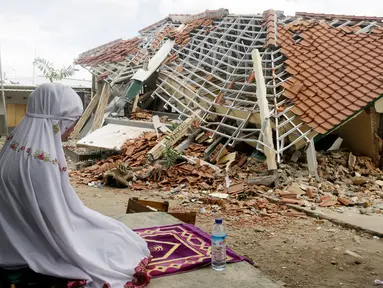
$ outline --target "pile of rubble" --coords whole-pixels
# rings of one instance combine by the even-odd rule
[[[244,153],[225,151],[219,156],[214,152],[220,150],[220,144],[208,154],[207,151],[212,141],[204,142],[204,137],[199,137],[200,143],[190,142],[181,153],[176,151],[180,144],[188,141],[193,133],[187,133],[173,142],[171,147],[163,148],[175,136],[164,135],[153,133],[145,133],[141,136],[126,142],[121,152],[93,165],[71,173],[72,180],[76,181],[81,184],[99,182],[106,185],[137,190],[158,189],[166,193],[171,197],[180,193],[194,203],[205,203],[217,200],[219,204],[209,204],[212,211],[212,205],[221,209],[227,204],[231,207],[225,207],[225,213],[233,211],[258,214],[265,209],[265,216],[286,211],[286,207],[265,202],[265,197],[270,197],[280,204],[292,204],[307,207],[314,210],[318,207],[330,207],[340,212],[344,211],[345,207],[355,207],[365,214],[374,213],[381,213],[383,209],[383,193],[381,189],[383,185],[383,173],[373,165],[371,159],[364,157],[358,157],[349,152],[341,151],[322,153],[317,153],[319,179],[309,175],[307,164],[299,161],[287,162],[279,165],[278,174],[268,173],[265,161],[252,157]],[[160,154],[154,151],[157,146],[162,149]],[[239,200],[244,201],[244,204],[232,203]],[[260,206],[267,204],[267,209]]]
[[[381,192],[383,185],[383,175],[382,171],[373,165],[370,158],[366,157],[357,157],[349,152],[338,151],[325,154],[317,153],[320,181],[308,175],[307,167],[303,164],[290,163],[280,165],[280,177],[281,185],[275,189],[263,192],[271,196],[278,196],[281,203],[301,205],[315,210],[317,206],[322,207],[328,207],[341,213],[345,211],[345,207],[353,207],[358,210],[363,214],[378,213],[382,213],[383,209],[383,192]]]
[[[191,188],[216,190],[224,181],[223,175],[219,175],[215,170],[207,165],[202,165],[198,163],[191,164],[182,159],[173,165],[167,165],[166,160],[160,160],[150,163],[147,158],[148,152],[160,142],[164,137],[157,138],[156,133],[145,133],[140,137],[126,142],[120,154],[114,155],[91,166],[80,170],[71,172],[71,178],[81,184],[86,184],[97,181],[101,181],[108,185],[124,188],[128,187],[137,190],[146,190],[149,186],[153,189],[177,187],[181,184],[185,183]],[[206,147],[202,145],[193,145],[184,153],[187,155],[197,156],[201,154]]]

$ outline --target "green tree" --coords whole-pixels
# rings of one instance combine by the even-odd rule
[[[54,68],[52,63],[45,59],[41,58],[36,58],[33,64],[42,72],[44,77],[48,79],[49,79],[50,82],[62,80],[62,79],[73,76],[78,69],[71,65],[67,67],[64,66],[60,69],[56,69]]]

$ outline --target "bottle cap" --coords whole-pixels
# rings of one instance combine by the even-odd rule
[[[223,223],[223,219],[222,218],[218,218],[216,219],[215,220],[215,224],[222,224]]]

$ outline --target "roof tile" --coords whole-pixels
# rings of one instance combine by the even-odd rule
[[[379,93],[383,93],[383,29],[375,34],[355,34],[360,30],[359,26],[349,27],[345,25],[343,30],[331,26],[325,22],[302,20],[298,23],[278,27],[286,35],[286,41],[279,41],[282,51],[292,51],[287,55],[288,59],[285,63],[287,70],[300,68],[299,74],[291,77],[300,79],[308,89],[301,89],[297,94],[290,98],[298,108],[302,105],[299,101],[303,96],[308,98],[304,104],[304,114],[300,116],[301,120],[319,133],[329,130],[343,120],[360,110],[377,97]],[[295,33],[303,40],[297,43],[287,40],[292,38]]]

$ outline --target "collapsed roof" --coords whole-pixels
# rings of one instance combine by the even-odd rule
[[[276,152],[278,163],[284,151],[294,145],[300,147],[306,144],[316,135],[329,133],[379,99],[383,93],[383,18],[305,13],[298,13],[293,17],[284,16],[283,12],[271,10],[255,15],[232,15],[225,8],[194,15],[171,15],[139,31],[140,35],[130,40],[117,40],[81,54],[76,62],[101,79],[111,84],[128,83],[136,72],[145,66],[145,61],[157,53],[167,39],[174,39],[174,47],[158,69],[157,86],[151,96],[161,99],[181,115],[188,117],[201,110],[201,128],[210,133],[224,137],[228,146],[240,141],[251,144],[261,151],[266,146]],[[252,55],[254,48],[260,51],[269,107],[271,124],[274,132],[274,143],[269,143],[264,136],[264,125],[260,119]]]

